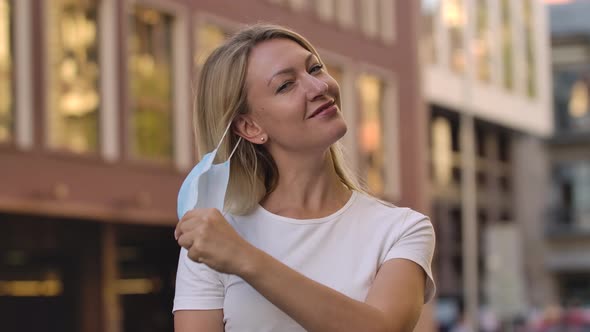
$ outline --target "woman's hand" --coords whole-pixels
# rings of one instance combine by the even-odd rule
[[[217,209],[193,209],[185,214],[175,229],[175,237],[179,245],[187,249],[189,258],[196,262],[202,263],[219,272],[239,275],[244,269],[249,260],[248,257],[255,252],[255,248],[240,236]]]

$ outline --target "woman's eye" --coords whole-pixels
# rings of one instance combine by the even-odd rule
[[[276,92],[279,93],[280,93],[286,90],[286,89],[293,83],[289,81],[284,83],[279,86]]]
[[[320,71],[323,67],[323,65],[321,64],[317,64],[313,66],[312,66],[310,70],[310,73],[312,73]]]

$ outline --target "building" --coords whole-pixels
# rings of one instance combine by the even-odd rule
[[[574,1],[567,4],[554,5],[550,7],[553,76],[554,80],[555,135],[548,141],[548,148],[550,152],[551,170],[550,212],[546,218],[547,266],[552,279],[561,305],[567,308],[571,307],[590,306],[590,260],[588,256],[590,249],[590,83],[590,23],[587,18],[590,14],[590,3],[583,1]]]
[[[548,163],[542,140],[552,134],[553,126],[549,64],[549,43],[545,4],[539,0],[422,0],[421,50],[423,91],[430,112],[430,174],[432,193],[433,219],[437,221],[437,242],[436,267],[439,288],[438,319],[442,329],[461,317],[460,309],[464,303],[466,314],[474,325],[484,310],[492,311],[500,321],[508,322],[526,314],[529,308],[549,301],[547,281],[538,271],[544,271],[543,259],[537,255],[543,239],[541,223],[546,199],[543,194],[548,190]]]
[[[350,126],[345,142],[351,162],[367,182],[371,190],[381,197],[428,213],[426,152],[427,118],[423,112],[418,71],[418,3],[411,1],[362,0],[283,1],[251,0],[237,1],[157,0],[0,0],[0,310],[3,314],[2,330],[99,331],[172,331],[171,304],[178,249],[171,233],[175,224],[175,198],[183,177],[196,161],[190,118],[195,78],[206,55],[230,33],[242,25],[260,21],[277,22],[298,30],[318,47],[331,72],[341,84],[345,116]],[[421,327],[428,330],[428,320]]]

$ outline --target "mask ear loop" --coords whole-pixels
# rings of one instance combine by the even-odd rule
[[[232,151],[228,159],[229,160],[230,160],[237,149],[242,139],[242,137],[240,136],[238,141]]]
[[[223,134],[222,137],[215,150],[218,150],[222,143],[230,128],[233,121],[234,120],[230,121]],[[238,146],[242,139],[242,137],[240,137],[237,143],[230,154],[230,155],[228,159],[229,161],[237,149]]]
[[[223,134],[221,139],[218,144],[215,150],[218,150],[222,143],[226,135],[229,130],[229,129],[231,126],[233,120],[231,121],[230,121]]]

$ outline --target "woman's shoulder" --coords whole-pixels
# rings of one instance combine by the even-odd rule
[[[361,192],[357,192],[358,200],[357,209],[361,211],[366,216],[372,219],[376,219],[381,221],[397,223],[414,223],[423,220],[428,220],[429,218],[425,215],[411,208],[398,206],[392,203],[366,193]]]

